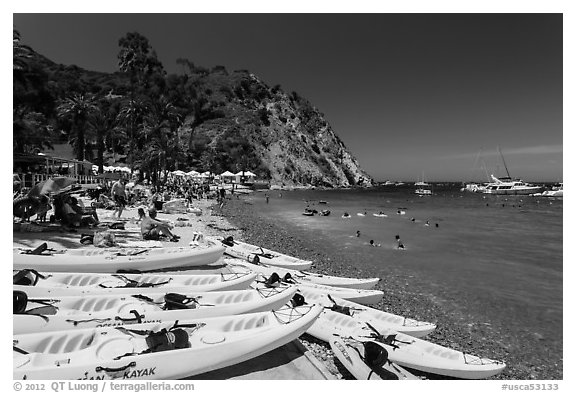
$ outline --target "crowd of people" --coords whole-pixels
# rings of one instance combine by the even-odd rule
[[[37,196],[29,196],[26,188],[14,192],[14,216],[29,220],[35,213],[37,222],[46,221],[49,212],[51,223],[59,222],[63,227],[73,231],[80,227],[94,227],[101,223],[95,208],[113,209],[112,217],[119,219],[127,207],[138,208],[139,218],[142,234],[144,240],[157,240],[165,236],[171,241],[178,241],[179,237],[172,233],[168,224],[157,218],[157,211],[162,209],[163,204],[171,200],[182,199],[187,203],[191,203],[196,199],[212,198],[217,199],[218,203],[223,203],[226,192],[223,188],[216,190],[211,190],[209,184],[199,184],[185,179],[173,178],[169,179],[163,184],[155,187],[144,182],[137,184],[130,182],[125,178],[121,178],[114,182],[102,183],[97,186],[86,189],[79,186],[73,186],[72,191],[48,193]],[[16,214],[17,210],[16,204],[23,199],[28,199],[35,203],[35,208],[29,211],[25,217]]]

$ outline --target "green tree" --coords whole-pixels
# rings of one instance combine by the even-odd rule
[[[31,58],[33,53],[32,49],[28,46],[21,43],[21,35],[17,30],[13,30],[13,69],[15,77],[22,74],[28,67],[28,63]]]
[[[86,153],[86,135],[85,133],[88,119],[91,114],[98,110],[94,96],[90,94],[76,94],[70,97],[61,100],[57,108],[57,114],[60,119],[67,120],[71,123],[70,142],[72,145],[77,159],[81,161],[84,160]]]
[[[112,132],[118,132],[118,125],[117,112],[115,106],[110,104],[108,99],[105,98],[100,100],[98,108],[91,115],[88,120],[88,126],[96,134],[96,144],[97,152],[96,163],[98,166],[98,172],[103,174],[104,158],[104,154],[106,150],[106,141]],[[111,146],[111,150],[115,147]]]
[[[144,98],[133,99],[129,99],[123,103],[117,117],[119,125],[124,126],[128,140],[128,158],[132,171],[137,157],[142,157],[142,148],[144,144],[142,124],[146,113],[148,110],[148,105]]]
[[[165,97],[161,96],[157,101],[151,103],[144,117],[143,128],[145,139],[145,153],[141,160],[142,167],[154,172],[162,171],[166,177],[168,167],[177,164],[182,155],[178,138],[178,129],[181,125],[180,116],[176,107]]]
[[[122,110],[121,115],[121,119],[124,125],[127,126],[127,133],[130,139],[130,143],[128,155],[131,169],[134,169],[135,157],[140,156],[141,151],[137,142],[142,137],[141,132],[141,128],[136,129],[141,123],[143,105],[140,104],[144,101],[143,96],[150,85],[149,82],[154,76],[163,75],[164,73],[162,65],[158,60],[156,54],[151,47],[147,38],[136,32],[128,34],[119,40],[120,51],[118,55],[119,64],[119,70],[129,75],[130,85],[130,97],[128,103]]]

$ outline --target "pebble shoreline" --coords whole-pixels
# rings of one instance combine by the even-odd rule
[[[440,301],[418,292],[411,284],[411,276],[395,271],[387,275],[375,288],[384,291],[384,298],[375,308],[424,321],[436,323],[438,327],[428,338],[432,342],[461,351],[506,362],[507,366],[504,372],[492,378],[499,380],[562,380],[562,357],[556,360],[543,362],[548,356],[546,345],[541,338],[521,335],[517,336],[498,327],[467,319],[465,313],[456,313]],[[353,262],[338,255],[338,250],[328,249],[320,243],[302,236],[297,229],[261,214],[252,203],[243,199],[231,198],[226,201],[222,208],[215,206],[212,215],[222,215],[228,223],[238,230],[228,234],[247,242],[315,262],[311,271],[332,275],[363,278],[368,277],[377,277],[378,272],[372,272],[368,269],[358,269]],[[301,340],[305,346],[315,354],[337,378],[352,379],[349,373],[335,360],[329,345],[308,335],[303,335]],[[451,379],[427,374],[420,374],[429,379]]]

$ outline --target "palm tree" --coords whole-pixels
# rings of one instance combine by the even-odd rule
[[[148,154],[143,157],[143,165],[155,171],[161,170],[166,175],[167,168],[172,163],[177,163],[181,155],[181,152],[177,130],[181,124],[179,115],[176,108],[162,95],[156,102],[151,105],[144,119],[144,132]]]
[[[88,118],[93,113],[98,110],[94,96],[90,94],[75,94],[71,97],[69,97],[61,101],[57,108],[57,114],[60,119],[69,120],[71,123],[71,135],[72,137],[70,141],[73,145],[75,154],[78,160],[83,161],[85,157],[86,143],[86,136],[85,132]]]
[[[103,174],[104,157],[104,153],[106,149],[106,139],[110,132],[115,130],[117,125],[117,116],[111,108],[100,108],[92,114],[89,119],[88,122],[89,127],[94,131],[96,135],[97,157],[96,162],[98,166],[98,172]]]
[[[13,71],[18,73],[23,71],[27,69],[28,65],[28,61],[32,56],[33,52],[31,48],[28,46],[21,44],[21,35],[17,30],[13,30]]]
[[[119,124],[124,126],[129,139],[129,149],[128,154],[131,170],[134,170],[135,159],[137,156],[141,156],[141,145],[144,143],[140,143],[143,139],[143,132],[142,128],[143,120],[148,110],[148,104],[142,99],[133,99],[129,98],[124,104],[120,110],[117,117]]]

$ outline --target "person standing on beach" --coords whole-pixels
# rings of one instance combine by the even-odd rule
[[[269,202],[269,195],[267,193],[265,195],[267,205]]]
[[[118,181],[113,184],[111,191],[111,195],[116,204],[116,208],[112,215],[113,217],[116,212],[118,212],[118,218],[120,218],[123,210],[127,203],[126,199],[126,195],[125,186],[126,181],[124,178],[120,178]]]

